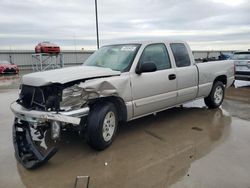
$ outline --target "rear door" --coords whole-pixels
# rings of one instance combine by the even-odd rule
[[[188,54],[191,54],[191,50],[183,43],[171,43],[170,45],[174,58],[176,67],[177,83],[178,94],[177,99],[177,104],[182,103],[191,100],[195,99],[197,94],[198,88],[198,71],[197,67],[192,64],[195,62],[191,62],[190,55]]]
[[[158,71],[139,74],[134,73],[136,72],[131,73],[131,81],[133,101],[134,111],[134,117],[140,116],[160,110],[173,105],[176,103],[177,95],[177,84],[176,77],[175,68],[172,67],[168,51],[164,43],[160,43],[156,44],[150,44],[145,47],[141,55],[137,67],[144,63],[149,61],[155,63]]]

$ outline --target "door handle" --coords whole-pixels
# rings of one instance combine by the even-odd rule
[[[173,80],[176,79],[176,75],[175,74],[171,74],[168,76],[169,80]]]

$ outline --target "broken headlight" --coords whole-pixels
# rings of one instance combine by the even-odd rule
[[[87,102],[88,98],[88,93],[87,93],[81,88],[77,86],[79,85],[75,85],[64,89],[62,93],[62,100],[60,104],[60,107],[61,109],[66,111],[76,109],[81,107]]]

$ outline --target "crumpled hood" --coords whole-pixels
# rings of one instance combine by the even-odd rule
[[[37,86],[37,87],[51,84],[52,83],[57,83],[64,84],[73,81],[84,79],[94,78],[98,77],[113,76],[119,75],[122,73],[118,71],[113,71],[112,69],[108,68],[89,66],[74,66],[76,67],[71,67],[59,69],[45,71],[43,72],[38,72],[25,75],[22,77],[21,84],[33,86]]]

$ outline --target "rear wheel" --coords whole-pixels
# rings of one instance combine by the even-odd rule
[[[87,140],[89,145],[93,148],[97,150],[102,150],[106,148],[111,144],[114,139],[116,133],[118,122],[117,110],[116,109],[114,104],[110,103],[103,103],[96,105],[92,106],[87,122]]]
[[[209,95],[209,96],[204,99],[205,104],[210,108],[217,108],[222,104],[224,97],[224,89],[225,91],[223,83],[219,81],[218,81],[216,82],[215,82]]]

